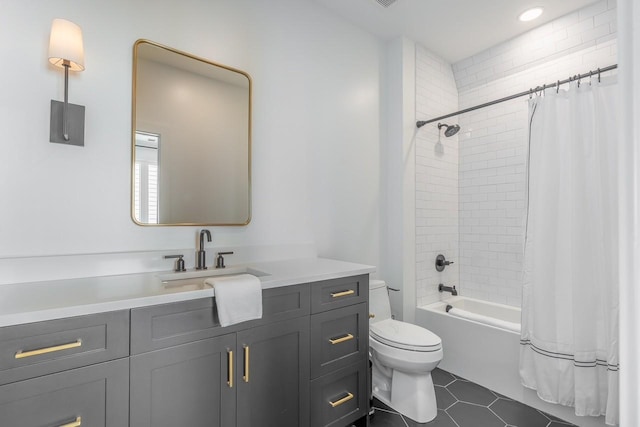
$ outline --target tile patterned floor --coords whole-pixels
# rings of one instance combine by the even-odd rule
[[[374,398],[375,415],[371,417],[370,427],[414,427],[418,426],[441,427],[577,427],[572,424],[496,393],[479,385],[463,379],[440,369],[435,369],[432,373],[436,395],[438,414],[434,420],[428,423],[418,423],[399,414]]]

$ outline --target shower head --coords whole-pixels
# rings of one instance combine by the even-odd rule
[[[448,125],[444,123],[438,123],[438,127],[439,131],[442,127],[446,127],[445,131],[444,133],[446,137],[450,137],[454,135],[460,130],[460,126],[456,124],[454,125]]]

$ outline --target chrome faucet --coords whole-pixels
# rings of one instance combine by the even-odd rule
[[[206,252],[204,249],[204,236],[207,235],[207,241],[210,242],[212,241],[211,234],[209,230],[204,229],[200,231],[199,242],[199,249],[196,254],[196,270],[200,270],[207,269],[206,262]]]
[[[451,287],[447,286],[446,286],[441,283],[438,287],[439,292],[444,292],[442,291],[450,292],[452,296],[457,296],[458,294],[455,285]]]

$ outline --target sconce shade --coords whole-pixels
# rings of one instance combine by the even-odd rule
[[[69,61],[69,69],[75,71],[82,71],[85,69],[84,62],[84,54],[82,33],[82,29],[76,24],[67,20],[57,18],[53,20],[51,29],[49,49],[49,62],[54,65],[62,68],[64,60]]]

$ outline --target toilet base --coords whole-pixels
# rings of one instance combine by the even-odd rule
[[[425,423],[433,420],[437,415],[437,409],[434,385],[432,380],[431,373],[422,375],[408,374],[395,370],[393,371],[390,388],[385,378],[376,378],[376,374],[381,375],[374,368],[373,375],[373,396],[391,408],[419,423]]]

